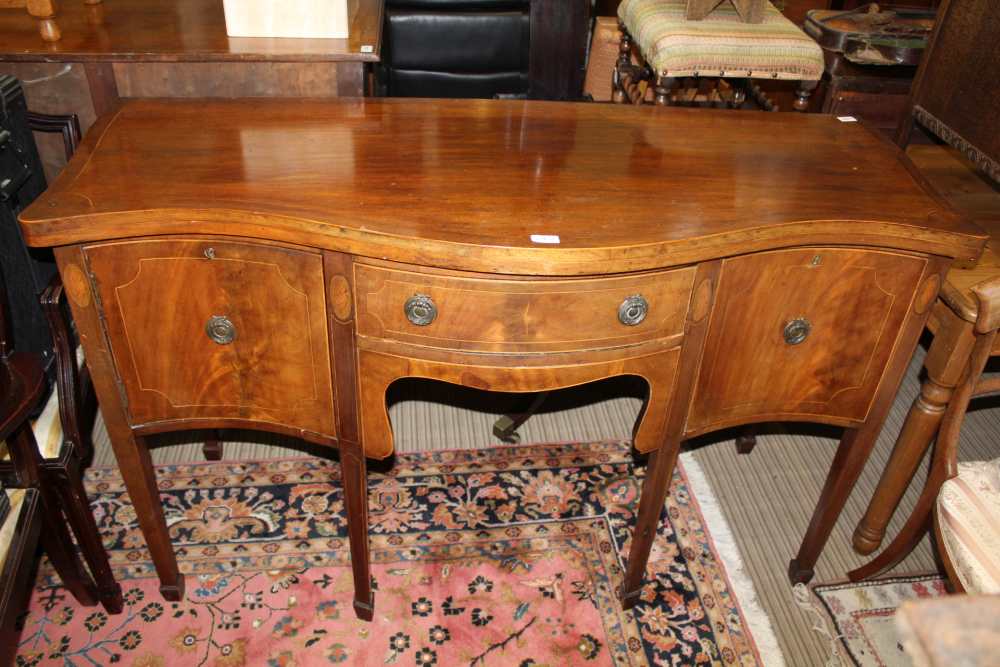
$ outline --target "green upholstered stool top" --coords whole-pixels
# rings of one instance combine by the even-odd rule
[[[618,16],[644,58],[657,75],[670,77],[703,76],[739,77],[818,81],[824,70],[824,59],[820,46],[769,3],[765,9],[763,22],[758,24],[742,23],[731,3],[725,2],[702,20],[685,19],[687,0],[622,0],[618,10]]]

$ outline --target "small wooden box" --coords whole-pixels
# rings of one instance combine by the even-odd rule
[[[230,37],[313,38],[337,38],[344,39],[348,37],[348,21],[347,0],[223,0],[227,31]]]

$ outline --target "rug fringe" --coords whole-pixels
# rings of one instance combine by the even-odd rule
[[[741,554],[720,506],[700,465],[690,451],[680,454],[680,463],[688,480],[690,492],[699,505],[706,524],[706,532],[711,536],[726,572],[763,663],[767,667],[784,667],[786,663],[769,617],[761,605],[752,581],[744,567]]]
[[[811,625],[811,629],[828,641],[830,649],[830,657],[826,662],[826,667],[842,667],[846,664],[850,664],[840,650],[842,634],[834,636],[829,629],[825,615],[812,600],[812,593],[805,584],[797,583],[792,587],[793,599],[796,605],[815,619]]]

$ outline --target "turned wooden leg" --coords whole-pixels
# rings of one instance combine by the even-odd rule
[[[669,488],[680,447],[679,440],[667,443],[650,454],[641,493],[638,513],[633,533],[621,595],[623,609],[630,609],[635,605],[640,594],[650,551],[657,532],[659,522]]]
[[[921,539],[933,516],[937,497],[944,482],[957,473],[952,467],[956,456],[961,427],[977,383],[989,359],[998,332],[991,331],[977,336],[972,352],[965,355],[961,365],[963,370],[960,381],[940,423],[934,455],[926,483],[913,511],[904,527],[889,546],[877,557],[864,566],[847,573],[853,581],[863,580],[893,567],[911,553]]]
[[[58,26],[54,20],[57,12],[57,5],[55,0],[27,0],[26,7],[29,15],[39,20],[39,30],[41,38],[45,41],[52,42],[59,41],[61,37],[61,32]]]
[[[804,112],[808,109],[809,99],[812,93],[818,85],[819,81],[801,81],[796,92],[796,99],[793,104],[793,108],[797,111]]]
[[[139,524],[148,547],[160,581],[160,590],[165,599],[179,602],[184,596],[184,579],[178,568],[165,519],[150,455],[145,442],[132,433],[115,379],[116,375],[110,351],[107,347],[96,306],[96,300],[83,268],[85,261],[79,246],[65,246],[55,250],[56,258],[91,373],[95,391],[124,483],[136,512]]]
[[[937,294],[937,288],[927,290],[928,286],[940,285],[948,264],[940,259],[930,259],[921,280],[922,286],[912,304],[886,368],[879,388],[874,397],[865,422],[857,427],[845,430],[812,517],[796,557],[790,562],[788,572],[791,583],[806,583],[813,577],[814,567],[855,484],[875,444],[910,361]]]
[[[612,74],[612,102],[621,104],[626,102],[628,98],[626,90],[626,68],[630,67],[631,39],[629,34],[623,24],[619,23],[619,28],[621,35],[619,46],[619,56]]]
[[[746,101],[749,87],[749,79],[740,79],[733,82],[733,87],[731,107],[735,109],[740,109]]]
[[[675,83],[675,77],[657,76],[654,92],[655,92],[654,103],[658,105],[665,106],[669,105],[669,94]]]
[[[204,458],[209,461],[217,461],[222,460],[224,448],[220,431],[213,430],[204,441],[202,449]]]
[[[57,490],[67,521],[75,536],[96,584],[100,602],[110,614],[119,614],[123,608],[122,588],[115,579],[83,485],[79,457],[72,451],[65,466],[44,465],[48,485]]]
[[[927,374],[920,393],[911,406],[890,457],[866,511],[854,532],[853,547],[859,554],[870,554],[880,546],[889,522],[938,430],[947,406],[968,360],[975,340],[972,323],[964,321],[941,303],[934,306],[939,326],[924,363]]]
[[[362,620],[371,621],[373,617],[374,599],[371,583],[370,556],[368,533],[368,503],[365,458],[360,446],[356,444],[342,442],[340,447],[342,471],[351,555],[352,570],[355,590],[353,606],[357,617]]]

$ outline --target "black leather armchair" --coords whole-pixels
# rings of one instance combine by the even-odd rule
[[[591,14],[592,0],[386,0],[382,63],[379,68],[379,94],[394,96],[453,97],[493,97],[499,95],[525,96],[536,99],[579,99],[582,94]]]
[[[530,6],[528,0],[386,0],[386,14],[383,80],[386,94],[393,96],[448,97],[471,97],[488,98],[497,95],[527,95],[529,86]]]

